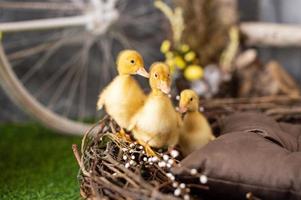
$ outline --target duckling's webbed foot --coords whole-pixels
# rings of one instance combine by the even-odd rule
[[[147,156],[150,157],[156,156],[156,154],[152,149],[149,144],[141,140],[138,140],[138,143],[144,147],[145,151]]]
[[[156,153],[152,150],[150,146],[147,146],[146,148],[145,146],[145,150],[148,157],[151,157],[156,156]]]
[[[131,143],[132,143],[132,141],[130,137],[124,130],[125,129],[120,128],[122,129],[116,134],[117,137],[126,142]]]

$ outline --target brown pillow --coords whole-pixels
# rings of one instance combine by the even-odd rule
[[[224,134],[198,151],[194,152],[183,160],[180,167],[173,169],[174,173],[181,179],[189,182],[189,175],[186,170],[194,168],[208,176],[208,184],[210,188],[207,194],[212,197],[222,199],[246,199],[246,193],[251,192],[256,196],[263,199],[301,199],[301,126],[292,125],[283,123],[278,123],[262,114],[256,113],[244,113],[231,116],[224,120],[222,131]],[[202,192],[202,190],[197,191],[195,192]]]

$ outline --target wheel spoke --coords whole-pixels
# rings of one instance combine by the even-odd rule
[[[80,92],[79,109],[79,119],[82,120],[84,119],[86,111],[86,104],[87,90],[87,86],[88,66],[86,65],[84,66],[83,67],[83,76],[80,82]]]
[[[66,118],[68,116],[72,108],[73,108],[71,102],[72,104],[72,102],[74,98],[80,81],[81,73],[82,73],[81,68],[75,73],[72,83],[71,82],[71,86],[68,94],[67,100],[66,98],[65,104],[67,105],[67,109],[66,109],[63,114]]]
[[[99,87],[100,89],[103,87],[104,83],[108,81],[111,76],[111,72],[114,68],[115,63],[113,59],[112,52],[113,38],[108,37],[101,40],[97,43],[98,48],[101,50],[103,57],[101,62],[101,66],[103,66],[99,69],[101,70],[102,79],[98,79],[99,81]],[[97,116],[98,112],[95,108],[95,116]]]
[[[83,14],[83,15],[55,18],[42,19],[30,20],[11,22],[0,23],[0,31],[5,33],[6,32],[16,32],[31,31],[42,30],[46,30],[75,27],[86,26],[86,24],[90,22],[91,18],[86,14]]]
[[[46,81],[34,95],[37,98],[39,98],[43,92],[47,91],[59,78],[60,77],[62,76],[64,72],[78,60],[79,54],[75,54],[70,60],[66,62],[60,67],[58,71],[51,76],[49,80]]]
[[[112,33],[112,37],[122,44],[123,47],[126,48],[133,48],[133,47],[130,41],[129,40],[122,31],[123,30],[119,30],[117,33],[117,31]]]
[[[47,53],[40,59],[38,61],[21,79],[23,83],[26,83],[41,67],[45,65],[45,64],[59,49],[65,45],[70,43],[74,43],[79,36],[75,37],[68,39],[65,38],[60,40],[54,44],[54,45],[50,47]]]
[[[112,39],[108,37],[109,38],[104,38],[97,43],[99,44],[97,44],[102,53],[102,57],[101,72],[102,78],[105,82],[109,80],[111,74],[110,71],[111,68],[115,66],[110,66],[115,63],[114,62],[110,62],[112,55],[111,56],[112,46]]]
[[[138,48],[142,53],[143,51],[143,55],[148,55],[152,57],[155,57],[156,55],[156,49],[152,49],[152,47],[146,46],[142,46],[144,47],[140,49],[140,48],[143,44],[145,42],[141,42],[137,40],[133,40],[129,38],[128,39],[131,44],[133,44],[133,46]]]
[[[21,65],[19,64],[23,63],[24,60],[13,60],[15,61],[11,61],[11,65],[13,69],[15,66]]]
[[[51,47],[45,55],[40,59],[38,61],[29,71],[25,73],[21,80],[24,84],[45,64],[52,55],[56,53],[56,51],[62,47],[63,45],[63,41],[59,41]]]
[[[149,10],[150,9],[146,6],[143,6],[139,7],[134,7],[128,11],[130,12],[128,13],[132,13],[130,15],[134,17],[140,17],[141,15],[145,15]]]
[[[55,104],[63,93],[68,84],[72,79],[72,78],[79,70],[77,65],[73,66],[75,67],[69,69],[66,76],[61,82],[58,86],[56,91],[55,91],[53,95],[49,101],[47,107],[51,109]],[[78,59],[80,59],[79,56]]]
[[[80,89],[79,112],[79,119],[82,120],[84,119],[86,110],[86,102],[87,90],[87,82],[89,59],[89,54],[91,47],[94,42],[93,40],[89,40],[85,46],[84,50],[83,51],[82,61],[83,75],[81,80],[80,81]]]
[[[55,54],[58,49],[63,45],[63,41],[60,41],[58,42],[50,48],[48,52],[40,59],[39,60],[29,71],[25,73],[21,80],[24,84],[40,69],[53,54]]]
[[[25,10],[23,9],[34,10],[46,10],[65,11],[79,11],[79,8],[77,7],[72,3],[67,3],[49,2],[0,2],[0,8],[3,9],[20,9]]]
[[[160,16],[157,15],[153,13],[154,14],[152,14],[137,18],[136,16],[130,16],[126,17],[122,20],[122,24],[123,23],[127,25],[135,25],[137,27],[141,28],[145,28],[145,26],[143,26],[143,25],[151,23],[155,23],[159,21],[160,20]]]
[[[52,108],[58,100],[61,95],[62,95],[70,81],[71,81],[72,84],[72,77],[77,76],[76,74],[80,71],[81,72],[80,75],[82,75],[83,71],[82,67],[83,68],[85,67],[85,63],[82,63],[87,61],[88,57],[87,51],[90,49],[90,46],[87,46],[87,44],[85,44],[79,55],[77,60],[79,64],[80,65],[75,65],[73,66],[73,70],[69,70],[69,72],[66,76],[64,80],[61,82],[50,101],[49,100],[48,107],[51,108]],[[81,82],[80,81],[80,76],[79,76],[77,81]],[[68,101],[69,106],[71,106]],[[84,56],[85,55],[87,56]],[[84,58],[85,57],[87,58]]]
[[[29,39],[29,36],[25,37],[14,38],[12,41],[8,41],[4,40],[3,42],[6,50],[10,49],[19,48],[23,46],[29,46],[29,44],[31,44],[43,42],[53,42],[63,37],[64,36],[66,36],[65,32],[68,32],[70,36],[73,33],[70,31],[64,31],[55,34],[49,35],[51,34],[42,34],[44,35],[39,34],[39,37],[34,37]],[[3,38],[6,39],[6,37]],[[23,36],[23,33],[22,34]]]
[[[82,68],[79,68],[75,74],[71,83],[71,85],[70,90],[69,90],[67,99],[65,101],[66,108],[63,114],[63,116],[68,117],[71,110],[71,109],[75,109],[72,107],[72,103],[74,98],[79,85],[81,75],[82,71]]]
[[[45,43],[37,45],[33,47],[26,48],[12,53],[8,55],[7,56],[10,61],[18,60],[27,57],[40,53],[48,49],[49,49],[50,46],[53,46],[54,42],[50,42],[52,43]]]

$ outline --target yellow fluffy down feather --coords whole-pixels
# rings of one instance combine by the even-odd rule
[[[196,150],[204,146],[211,141],[215,139],[215,137],[212,133],[211,128],[207,120],[199,111],[199,99],[196,93],[192,90],[185,90],[181,92],[180,98],[179,107],[180,112],[185,113],[183,120],[179,142],[180,149],[184,156],[186,156]]]
[[[148,73],[144,70],[144,64],[143,60],[141,56],[138,52],[131,50],[125,50],[120,53],[117,60],[117,66],[119,74],[101,93],[98,100],[97,105],[97,109],[100,109],[104,106],[108,114],[123,128],[128,128],[130,123],[131,119],[139,109],[143,106],[146,96],[137,82],[131,75],[138,74],[143,76],[148,77]]]
[[[132,130],[134,136],[137,140],[147,144],[152,147],[160,148],[166,146],[171,148],[175,146],[178,142],[179,134],[179,119],[177,113],[174,108],[167,94],[170,90],[171,81],[169,67],[164,64],[165,63],[158,63],[160,62],[152,64],[150,72],[150,80],[149,80],[152,91],[147,98],[143,107],[139,111],[133,119],[132,123],[130,127]]]

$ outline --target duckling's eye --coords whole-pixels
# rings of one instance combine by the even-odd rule
[[[156,79],[157,77],[158,79],[158,74],[157,73],[154,74]]]
[[[193,98],[190,98],[190,101],[193,101]]]
[[[129,61],[133,64],[135,64],[135,61],[133,60]]]

